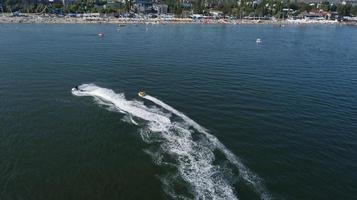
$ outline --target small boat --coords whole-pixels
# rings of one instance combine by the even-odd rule
[[[145,96],[145,92],[144,91],[140,91],[138,94],[138,96],[143,97]]]
[[[261,43],[262,42],[260,38],[257,38],[256,41],[256,43]]]
[[[98,33],[99,38],[100,37],[103,37],[105,35],[103,34],[105,33],[102,32]]]

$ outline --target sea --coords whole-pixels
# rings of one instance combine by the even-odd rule
[[[357,27],[341,25],[287,25],[283,27],[274,25],[144,24],[122,26],[102,24],[0,24],[0,200],[44,200],[191,199],[287,199],[357,199]],[[137,96],[139,91],[145,91],[144,97]]]

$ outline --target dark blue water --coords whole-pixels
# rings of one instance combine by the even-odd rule
[[[357,27],[332,25],[316,26],[287,26],[283,28],[267,25],[226,25],[171,25],[139,26],[127,26],[118,31],[114,25],[0,25],[0,199],[133,199],[212,198],[216,197],[231,198],[220,193],[219,188],[223,185],[231,189],[235,197],[242,199],[257,199],[269,196],[273,199],[357,199],[357,134]],[[78,97],[71,94],[71,88],[84,83],[92,83],[99,87],[114,90],[116,94],[125,93],[124,101],[138,100],[146,104],[144,109],[170,117],[171,121],[190,131],[188,141],[196,146],[186,152],[197,160],[185,164],[207,163],[214,173],[200,173],[206,170],[199,166],[196,171],[188,172],[203,179],[187,178],[179,170],[184,166],[178,156],[169,151],[178,147],[178,141],[173,141],[169,149],[164,148],[168,143],[164,132],[150,132],[150,141],[143,139],[142,131],[148,129],[149,122],[134,116],[138,126],[125,120],[130,113],[125,114],[94,101],[92,97]],[[255,184],[248,183],[243,175],[245,171],[235,165],[205,135],[186,124],[182,119],[159,106],[140,98],[135,94],[141,89],[185,114],[208,130],[234,155],[255,178]],[[198,185],[211,182],[215,191],[199,190]],[[175,140],[181,139],[180,131],[172,131]],[[104,32],[106,37],[98,38],[97,32]],[[255,39],[261,37],[262,43],[257,45]]]

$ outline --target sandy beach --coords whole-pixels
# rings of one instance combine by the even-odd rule
[[[126,18],[104,17],[66,17],[46,16],[35,14],[28,14],[24,16],[18,16],[14,17],[9,14],[0,16],[0,24],[19,23],[24,23],[29,24],[33,23],[58,24],[235,24],[267,24],[278,25],[301,24],[340,24],[357,25],[357,22],[341,22],[329,20],[289,20],[291,19],[283,20],[255,20],[239,19],[235,20],[231,19],[220,19],[216,20],[210,19],[206,19],[194,20],[190,18],[172,18],[168,19],[162,18],[149,19],[139,18]]]

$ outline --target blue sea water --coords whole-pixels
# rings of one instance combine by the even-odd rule
[[[357,28],[352,26],[328,25],[293,25],[282,27],[269,25],[128,25],[118,31],[115,25],[58,25],[12,24],[0,26],[0,199],[195,199],[235,199],[353,199],[357,197],[357,134]],[[84,89],[83,95],[72,94],[71,89],[77,85]],[[144,89],[152,99],[139,98],[136,93]],[[105,37],[98,37],[98,32],[105,32]],[[256,38],[261,38],[262,43],[256,44]]]

